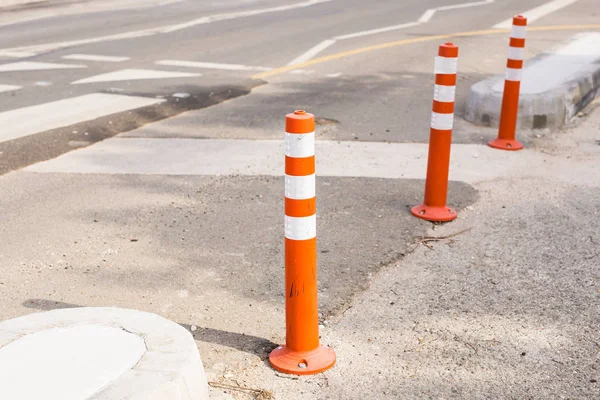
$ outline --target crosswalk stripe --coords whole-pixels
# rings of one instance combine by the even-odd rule
[[[72,54],[61,57],[64,59],[73,60],[91,61],[108,62],[121,62],[126,61],[131,59],[129,57],[107,56],[100,55],[82,54]]]
[[[22,61],[24,62],[19,62],[4,64],[0,65],[0,72],[28,71],[42,70],[61,69],[66,69],[87,68],[87,65],[69,64],[50,63],[40,62],[34,62]]]
[[[245,71],[269,71],[273,68],[263,67],[251,66],[236,64],[225,64],[221,63],[201,62],[194,61],[176,60],[161,60],[156,62],[157,65],[171,66],[184,67],[194,68],[213,69],[230,70]]]
[[[5,50],[4,51],[0,51],[0,57],[20,58],[24,58],[36,56],[38,54],[31,52],[17,51],[13,51]]]
[[[0,85],[0,92],[5,92],[17,90],[21,89],[21,86],[7,85]]]
[[[90,94],[28,107],[13,110],[0,113],[0,143],[22,137],[79,123],[117,113],[160,103],[166,100],[161,99],[98,93]]]
[[[104,82],[125,81],[134,80],[157,79],[179,78],[186,77],[196,77],[201,76],[201,74],[195,73],[187,73],[156,70],[136,69],[126,69],[118,71],[98,75],[72,82],[72,84],[97,83]]]

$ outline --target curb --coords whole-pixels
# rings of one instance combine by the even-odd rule
[[[519,113],[517,123],[517,129],[555,129],[563,126],[580,111],[593,101],[599,93],[600,83],[600,58],[580,69],[565,82],[550,90],[536,94],[521,94],[519,101]],[[485,127],[498,127],[503,93],[494,89],[494,86],[503,81],[503,77],[494,77],[474,84],[469,91],[464,118],[468,121]],[[544,54],[533,58],[528,65],[543,63],[552,54]]]
[[[84,398],[99,400],[201,400],[208,399],[208,385],[199,353],[193,338],[183,327],[157,315],[139,311],[114,308],[71,308],[32,314],[0,323],[0,349],[8,350],[11,345],[19,345],[20,341],[29,340],[28,345],[46,346],[37,354],[20,354],[17,362],[4,352],[4,359],[0,359],[0,367],[13,383],[5,382],[0,388],[0,398],[28,398],[34,392],[45,391],[50,398],[71,398],[84,392],[95,393]],[[68,350],[74,342],[56,341],[57,332],[67,332],[71,329],[98,330],[85,339],[93,339],[96,344],[101,336],[112,329],[141,342],[141,349],[132,366],[106,362],[118,358],[117,352],[123,352],[123,348],[113,339],[101,347],[107,351],[100,357],[90,358],[79,353],[80,363],[75,365]],[[89,369],[84,372],[71,370],[82,362],[88,365],[99,365],[92,376]],[[39,335],[52,331],[55,333],[54,340],[39,339]],[[19,385],[24,381],[30,381],[35,390]],[[58,357],[56,353],[67,353],[66,357]],[[115,374],[118,366],[122,372]],[[100,384],[97,379],[106,378]],[[116,379],[105,377],[115,375]],[[37,335],[37,341],[32,340]],[[129,341],[128,348],[132,347]]]

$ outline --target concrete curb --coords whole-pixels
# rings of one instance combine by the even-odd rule
[[[545,92],[534,94],[521,94],[519,104],[519,114],[517,124],[517,129],[555,129],[563,126],[580,111],[593,101],[599,92],[600,84],[600,58],[596,61],[583,67],[563,83]],[[466,110],[464,117],[467,121],[483,126],[492,127],[498,127],[499,123],[503,92],[495,90],[494,86],[503,81],[503,77],[495,77],[477,83],[472,86],[467,99]],[[532,65],[545,62],[551,55],[545,54],[532,59],[528,64]]]
[[[143,340],[141,356],[136,363],[93,395],[85,398],[97,400],[125,399],[130,400],[197,400],[208,399],[208,386],[202,363],[195,343],[189,332],[179,325],[159,316],[144,312],[112,308],[74,308],[38,313],[0,323],[0,356],[7,358],[4,350],[24,339],[51,330],[64,330],[86,327],[91,329],[114,328]],[[14,366],[8,375],[13,374],[12,381],[28,380],[33,385],[39,384],[42,379],[36,380],[36,368],[26,368],[36,360],[55,359],[43,352],[34,355],[22,354],[17,364],[14,359],[4,360],[0,359],[0,371],[3,365]],[[43,371],[45,379],[54,374],[53,383],[58,380],[59,388],[55,385],[45,394],[53,398],[65,398],[60,394],[69,390],[64,388],[75,382],[86,380],[93,383],[89,376],[83,376],[84,372],[76,372],[82,376],[65,376],[65,362],[55,362],[50,370]],[[99,364],[117,355],[108,350],[104,355],[94,359],[83,359],[87,365]],[[22,398],[23,393],[12,393],[21,388],[8,388],[4,385],[0,389],[0,393],[11,398]],[[101,370],[95,375],[110,374],[111,370]],[[63,347],[66,353],[70,344],[66,342]],[[115,352],[121,350],[116,346],[111,348]],[[52,347],[57,341],[52,341],[47,344]],[[27,370],[27,377],[19,373]],[[55,356],[56,352],[49,351]],[[69,360],[68,354],[64,359]]]

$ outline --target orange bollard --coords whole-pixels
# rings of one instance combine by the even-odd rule
[[[513,18],[513,25],[510,40],[502,105],[499,127],[498,138],[493,140],[487,144],[491,147],[506,150],[519,150],[523,148],[523,144],[515,140],[518,113],[520,90],[520,83],[522,74],[523,60],[523,56],[525,44],[527,21],[525,17],[519,15]]]
[[[441,222],[454,220],[457,216],[455,211],[446,205],[448,186],[448,180],[454,111],[455,91],[457,76],[458,47],[449,42],[439,46],[439,51],[435,61],[435,85],[430,134],[429,150],[424,203],[418,206],[413,207],[411,211],[414,216],[430,221]]]
[[[299,375],[317,374],[333,366],[337,360],[334,350],[327,346],[319,345],[319,334],[317,276],[316,219],[315,163],[314,150],[315,138],[314,133],[315,127],[314,116],[304,111],[297,111],[286,116],[285,151],[285,296],[286,318],[286,344],[277,348],[270,353],[269,360],[273,368],[284,373]]]

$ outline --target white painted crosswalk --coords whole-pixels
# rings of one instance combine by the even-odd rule
[[[142,97],[95,93],[13,110],[0,113],[0,143],[42,132],[76,124],[117,113],[164,102],[166,100]]]
[[[102,63],[112,64],[130,61],[131,57],[103,54],[84,54],[77,53],[61,56],[62,60],[83,61],[89,62],[91,64],[82,64],[55,62],[51,60],[47,61],[24,61],[0,63],[0,73],[14,72],[22,72],[28,80],[32,79],[30,74],[36,72],[43,73],[44,71],[78,69],[87,69]],[[72,84],[88,84],[110,82],[188,78],[201,77],[201,73],[138,68],[125,68],[97,74],[91,73],[85,77],[78,76],[76,80],[64,82]],[[199,61],[165,59],[156,61],[154,65],[192,69],[206,69],[236,72],[243,72],[272,71],[271,67]],[[63,82],[56,82],[56,75],[52,75],[52,78],[37,74],[31,85],[36,86],[49,86],[50,82],[57,84]],[[20,79],[17,85],[5,81],[0,86],[0,92],[10,91],[20,89],[24,79]],[[313,74],[313,70],[296,69],[288,73],[295,75],[306,75]],[[69,75],[63,75],[62,79],[74,79]],[[331,74],[326,77],[337,77],[341,74]],[[22,53],[14,53],[14,57]],[[49,84],[37,84],[41,82]]]
[[[171,66],[182,67],[194,68],[207,69],[214,69],[236,71],[269,71],[273,68],[265,67],[250,66],[238,64],[228,64],[208,62],[187,61],[183,60],[161,60],[156,62],[157,65]]]
[[[109,56],[103,55],[81,54],[72,54],[61,57],[64,59],[71,60],[92,61],[105,62],[109,62],[113,63],[126,61],[131,59],[129,57]]]
[[[194,77],[198,77],[202,74],[194,73],[175,72],[155,70],[139,69],[125,69],[117,71],[98,75],[76,81],[72,84],[79,84],[94,83],[107,82],[124,81],[137,80],[160,79]]]
[[[73,64],[52,63],[42,62],[35,62],[23,61],[21,62],[17,62],[4,64],[0,65],[0,72],[32,71],[46,70],[61,69],[72,69],[87,68],[87,65]]]
[[[23,51],[18,51],[2,50],[4,51],[0,51],[0,57],[19,58],[23,58],[32,57],[36,55],[36,53]]]

